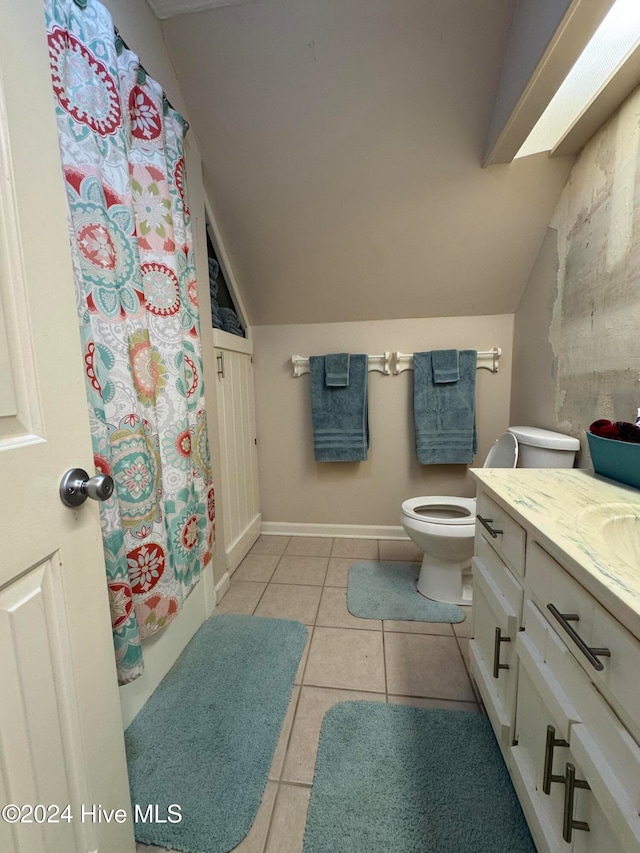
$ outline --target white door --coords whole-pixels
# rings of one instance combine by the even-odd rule
[[[220,435],[220,453],[222,473],[223,528],[226,569],[231,573],[236,569],[259,535],[261,518],[259,511],[258,476],[252,355],[253,347],[251,341],[227,334],[226,339],[234,339],[223,344],[219,343],[226,334],[222,332],[213,332],[218,342],[215,350],[218,372],[218,420]]]
[[[77,466],[93,471],[62,183],[48,61],[42,0],[0,1],[0,379],[0,807],[15,803],[24,822],[12,823],[16,811],[9,808],[0,819],[0,849],[5,853],[131,852],[134,848],[126,767],[97,505],[91,500],[76,511],[62,505],[57,491],[64,470]],[[126,809],[126,822],[105,821],[113,808]]]

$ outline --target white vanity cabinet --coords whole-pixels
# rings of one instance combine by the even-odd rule
[[[539,851],[572,851],[576,853],[640,853],[640,639],[624,627],[568,570],[576,565],[568,556],[563,566],[561,545],[550,541],[514,502],[483,487],[491,472],[479,476],[478,512],[490,522],[478,524],[474,562],[474,637],[470,645],[472,671]],[[534,512],[543,514],[539,505]]]

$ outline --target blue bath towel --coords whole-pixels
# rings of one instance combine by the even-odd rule
[[[314,457],[317,462],[341,462],[366,460],[369,443],[368,410],[368,355],[350,355],[348,386],[334,387],[325,385],[325,356],[310,356],[310,372],[311,406],[314,441]]]
[[[222,320],[220,316],[218,306],[216,301],[212,300],[211,305],[211,310],[212,324],[213,328],[219,329],[223,328]]]
[[[459,381],[459,359],[457,350],[440,350],[431,352],[432,359],[433,377],[434,383],[439,384]]]
[[[225,307],[220,307],[218,312],[222,323],[223,330],[232,334],[244,337],[244,331],[237,314],[233,309]]]
[[[458,381],[438,384],[434,383],[432,352],[414,353],[413,359],[414,373],[414,415],[417,457],[420,464],[470,464],[477,449],[477,441],[475,421],[475,390],[477,355],[475,350],[459,351],[459,371],[460,377]]]
[[[348,387],[349,381],[349,375],[350,353],[339,353],[337,354],[329,354],[325,355],[325,384],[330,387]]]

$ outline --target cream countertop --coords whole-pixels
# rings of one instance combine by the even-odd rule
[[[637,562],[631,548],[622,554],[606,542],[602,534],[603,520],[624,514],[638,518],[638,543],[640,543],[640,491],[595,476],[590,472],[579,469],[485,469],[471,469],[471,473],[489,495],[499,503],[613,615],[640,640],[640,545],[637,549]]]

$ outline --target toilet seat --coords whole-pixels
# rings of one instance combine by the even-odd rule
[[[475,526],[476,499],[451,496],[426,496],[411,498],[402,503],[402,515],[422,523],[459,526]]]
[[[508,431],[499,437],[489,451],[483,466],[485,468],[513,468],[517,467],[519,451],[519,445],[516,435]]]

